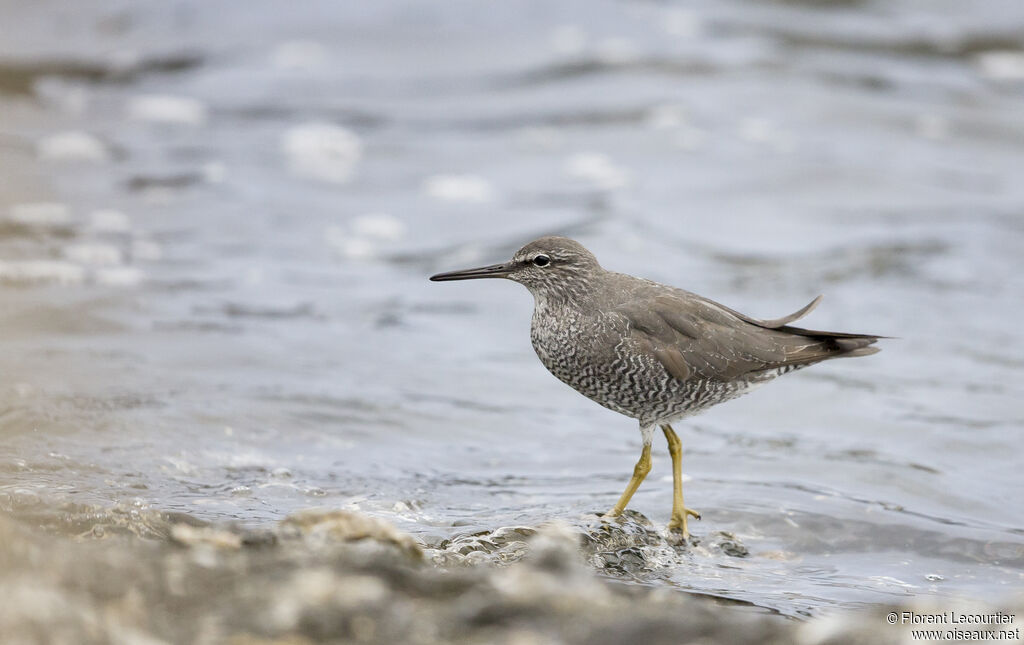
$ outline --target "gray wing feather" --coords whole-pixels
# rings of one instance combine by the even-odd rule
[[[866,355],[876,349],[866,347],[877,340],[875,336],[814,331],[790,327],[786,325],[806,315],[821,301],[820,296],[799,311],[775,320],[753,319],[707,299],[681,290],[648,298],[633,299],[616,309],[627,319],[632,337],[638,348],[654,358],[676,379],[685,380],[695,377],[723,381],[729,381],[748,374],[789,365],[807,364],[845,355],[850,356]]]
[[[816,308],[823,298],[823,294],[818,296],[802,308],[791,314],[776,319],[764,320],[753,318],[734,310],[714,302],[695,296],[693,296],[700,299],[711,305],[727,312],[733,316],[756,326],[769,329],[775,329],[783,327],[806,316]]]

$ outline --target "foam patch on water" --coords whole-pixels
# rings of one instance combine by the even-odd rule
[[[706,137],[704,132],[690,123],[685,110],[682,106],[675,104],[663,104],[654,106],[648,110],[645,116],[645,123],[651,129],[669,132],[669,142],[676,148],[689,151],[700,149]]]
[[[226,180],[228,173],[227,165],[221,161],[212,161],[204,164],[201,168],[202,177],[207,183],[214,184],[221,184]]]
[[[351,236],[345,228],[338,226],[329,226],[325,233],[327,241],[337,255],[343,258],[357,260],[367,260],[376,257],[378,253],[377,247],[369,240]]]
[[[53,283],[67,285],[81,284],[85,281],[86,272],[83,267],[69,262],[42,260],[30,260],[28,261],[20,261],[0,262],[0,282],[19,284]]]
[[[554,30],[549,39],[551,47],[556,53],[565,56],[577,56],[583,53],[587,45],[587,36],[585,31],[578,25],[562,25]]]
[[[1004,51],[989,51],[978,54],[974,59],[975,64],[978,68],[982,76],[993,80],[1006,81],[1015,81],[1024,80],[1024,52],[1011,50]]]
[[[396,217],[385,213],[372,213],[358,216],[352,220],[351,225],[353,232],[357,235],[368,238],[393,241],[402,238],[406,231],[406,225]]]
[[[495,192],[491,183],[486,179],[480,176],[471,174],[439,174],[428,177],[422,184],[422,191],[427,196],[441,201],[471,203],[485,203],[493,201],[495,197]]]
[[[162,95],[143,95],[132,98],[128,103],[127,112],[130,118],[148,122],[180,125],[199,126],[206,122],[207,116],[207,106],[199,100],[189,97]]]
[[[37,145],[37,152],[41,159],[56,161],[77,161],[100,162],[105,161],[110,157],[106,146],[95,136],[83,131],[67,131],[49,135],[41,139]]]
[[[626,169],[612,161],[607,155],[600,153],[580,153],[570,156],[566,161],[564,167],[565,173],[572,178],[588,182],[599,188],[606,189],[616,189],[626,187],[630,182],[630,173]]]
[[[69,260],[80,264],[98,266],[108,266],[121,264],[123,260],[123,254],[119,248],[110,244],[96,243],[71,244],[63,249],[64,256]]]
[[[325,239],[336,254],[343,258],[355,260],[367,260],[379,257],[386,246],[404,237],[406,233],[406,225],[400,219],[385,213],[368,213],[354,218],[346,225],[330,225],[325,230]]]
[[[136,286],[142,283],[144,279],[144,274],[140,269],[133,267],[110,267],[106,268],[97,269],[94,275],[95,282],[100,285],[122,287],[129,287]]]
[[[57,202],[33,202],[13,205],[10,209],[8,217],[10,221],[26,226],[49,227],[67,226],[72,220],[70,210],[67,205]]]
[[[330,183],[343,184],[349,181],[363,154],[363,144],[359,137],[350,130],[330,123],[316,122],[294,126],[286,131],[283,136],[281,146],[291,172],[301,177]]]

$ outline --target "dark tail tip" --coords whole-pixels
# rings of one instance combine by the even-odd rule
[[[878,353],[881,349],[873,346],[879,338],[871,336],[864,336],[855,338],[837,338],[831,339],[834,343],[839,352],[836,357],[855,357],[866,356]]]

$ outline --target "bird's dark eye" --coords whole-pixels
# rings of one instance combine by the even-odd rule
[[[541,267],[545,266],[549,264],[550,260],[549,256],[542,254],[540,254],[534,257],[533,262],[536,266]]]

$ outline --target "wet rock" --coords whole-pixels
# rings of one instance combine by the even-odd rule
[[[542,527],[541,531],[528,527],[508,527],[462,535],[441,542],[438,548],[428,550],[428,557],[439,566],[492,564],[505,565],[517,562],[527,557],[536,557],[540,546],[553,544],[553,535],[560,535],[559,544],[571,543],[573,558],[588,562],[591,566],[614,576],[638,579],[644,574],[663,567],[677,565],[685,558],[691,545],[673,543],[644,516],[628,509],[622,516],[611,520],[606,520],[597,515],[587,516],[575,525],[560,523]],[[718,554],[726,553],[727,546],[718,550]]]
[[[27,509],[39,506],[40,502],[39,496],[33,491],[26,489],[15,489],[3,494],[5,497],[5,505],[15,510],[20,510]]]
[[[394,526],[382,520],[358,513],[344,510],[307,510],[291,515],[281,522],[280,528],[283,536],[288,537],[300,536],[308,540],[322,543],[326,541],[341,542],[353,542],[367,540],[395,547],[407,556],[420,561],[423,557],[423,551],[420,545],[410,536],[397,530]]]
[[[48,498],[37,504],[29,506],[7,504],[0,496],[0,511],[6,511],[21,521],[50,533],[86,537],[131,536],[161,540],[169,538],[174,524],[181,523],[196,526],[207,526],[204,522],[186,514],[161,512],[150,508],[142,503],[124,503],[105,508],[91,505],[63,503]]]
[[[526,541],[537,531],[528,527],[503,527],[492,531],[484,531],[456,537],[450,540],[442,541],[440,549],[431,551],[430,557],[439,564],[478,564],[483,562],[508,563],[518,561],[526,554]]]
[[[650,520],[638,512],[627,509],[621,516],[610,520],[596,517],[583,527],[582,543],[585,551],[602,552],[634,547],[660,545],[666,542]]]
[[[691,542],[693,546],[700,547],[704,550],[711,553],[719,553],[727,556],[741,558],[748,557],[750,553],[747,548],[735,534],[725,531],[718,531],[713,533],[705,538],[695,537],[691,538]]]
[[[242,536],[232,532],[211,527],[197,527],[186,524],[174,524],[171,529],[170,537],[173,542],[189,547],[204,546],[209,546],[222,549],[238,549],[242,547]]]

